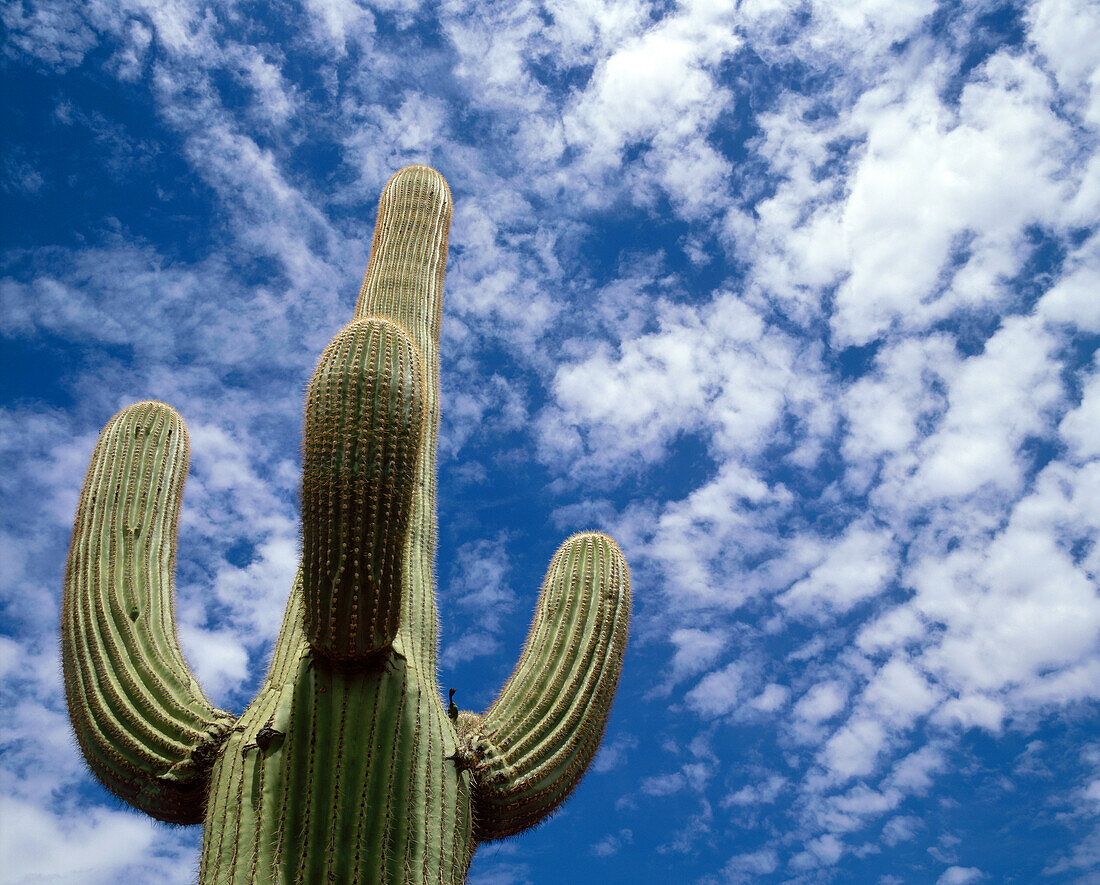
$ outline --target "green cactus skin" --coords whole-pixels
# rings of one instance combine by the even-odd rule
[[[62,651],[70,716],[85,758],[98,778],[126,802],[162,821],[205,824],[200,879],[202,885],[254,883],[462,883],[477,844],[521,832],[550,816],[578,783],[599,746],[615,692],[627,639],[630,599],[628,567],[613,540],[594,531],[571,537],[554,556],[540,595],[533,625],[517,668],[487,712],[448,718],[436,679],[437,627],[433,566],[435,543],[435,451],[438,428],[438,348],[451,196],[443,177],[425,166],[398,171],[383,191],[370,259],[353,321],[333,339],[321,358],[307,396],[302,496],[303,556],[265,683],[239,720],[211,706],[179,654],[173,614],[175,535],[189,447],[183,420],[164,403],[143,402],[123,410],[107,425],[93,455],[76,519],[62,609]]]

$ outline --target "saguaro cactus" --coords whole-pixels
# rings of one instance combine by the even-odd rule
[[[64,676],[71,720],[85,757],[97,777],[124,801],[162,821],[205,824],[200,880],[204,883],[334,883],[463,882],[476,844],[517,833],[546,818],[576,786],[599,745],[617,682],[627,635],[630,600],[628,568],[613,540],[595,531],[568,538],[551,561],[521,661],[488,712],[447,716],[436,679],[437,626],[433,571],[435,540],[435,451],[438,426],[438,346],[451,197],[444,179],[432,169],[416,165],[397,172],[383,191],[370,259],[353,318],[325,350],[308,391],[302,492],[303,556],[265,683],[240,719],[211,706],[189,671],[177,644],[173,610],[176,528],[188,458],[187,430],[178,414],[163,403],[141,402],[113,417],[96,445],[81,498],[67,568],[62,618]]]

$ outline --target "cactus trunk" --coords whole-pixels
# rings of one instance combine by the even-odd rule
[[[364,673],[341,671],[311,651],[303,630],[302,594],[298,585],[292,592],[279,644],[267,682],[233,732],[213,770],[200,879],[204,883],[463,882],[475,846],[472,835],[470,777],[445,759],[454,753],[456,737],[436,695],[434,673],[426,676],[395,654],[391,664]]]

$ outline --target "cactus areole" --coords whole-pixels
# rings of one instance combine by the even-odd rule
[[[314,374],[307,396],[302,494],[302,558],[266,679],[255,700],[239,718],[214,707],[199,688],[179,650],[173,610],[176,529],[188,459],[188,437],[182,418],[166,404],[144,401],[122,410],[106,426],[94,451],[79,504],[66,574],[61,627],[65,684],[71,721],[85,758],[98,779],[128,804],[164,822],[205,825],[200,883],[463,883],[476,845],[523,831],[550,816],[576,786],[598,748],[615,691],[627,637],[630,600],[628,568],[614,541],[596,531],[573,536],[560,547],[550,565],[521,658],[496,700],[483,715],[444,707],[436,679],[437,627],[433,566],[435,542],[435,450],[439,420],[438,349],[451,197],[443,176],[425,166],[398,171],[383,191],[369,264],[352,321],[329,343]]]

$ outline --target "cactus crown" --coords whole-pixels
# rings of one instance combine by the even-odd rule
[[[433,570],[435,539],[435,449],[439,423],[438,350],[451,195],[441,174],[414,165],[395,174],[383,191],[370,259],[352,321],[336,335],[321,357],[307,395],[302,486],[302,567],[291,592],[269,673],[257,697],[239,719],[213,707],[196,684],[179,650],[172,608],[176,529],[188,459],[187,431],[180,416],[166,404],[142,401],[112,418],[95,447],[78,510],[66,575],[61,627],[66,693],[73,727],[91,771],[124,801],[162,821],[205,824],[201,883],[463,882],[476,844],[517,833],[545,819],[573,790],[596,752],[612,702],[626,642],[630,604],[629,573],[618,547],[605,534],[585,533],[566,540],[551,562],[519,665],[489,709],[480,715],[442,704],[436,679],[437,630]]]

